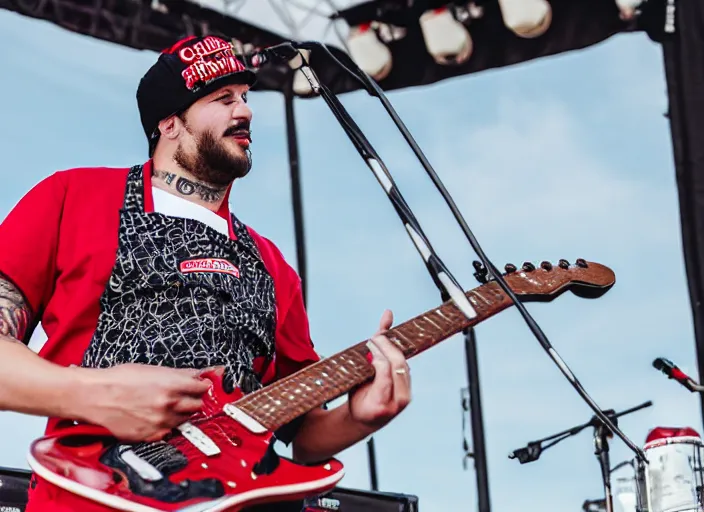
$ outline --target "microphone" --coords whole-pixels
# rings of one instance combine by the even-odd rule
[[[653,367],[666,375],[671,379],[675,380],[692,392],[704,393],[704,386],[697,384],[695,380],[690,377],[683,372],[670,360],[663,358],[658,358],[653,361]]]
[[[246,55],[244,57],[247,66],[251,68],[259,68],[269,63],[282,63],[287,62],[299,55],[299,50],[290,42],[280,43],[280,44],[262,49]]]

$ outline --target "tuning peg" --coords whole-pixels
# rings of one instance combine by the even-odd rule
[[[559,267],[563,269],[568,269],[570,264],[569,263],[568,261],[564,259],[560,259],[559,262]]]
[[[552,270],[553,266],[552,265],[549,261],[542,261],[540,265],[543,269],[548,271]]]
[[[472,262],[476,272],[473,274],[477,281],[483,284],[488,281],[487,277],[488,271],[480,261],[475,261]]]
[[[587,262],[584,259],[580,258],[576,260],[576,265],[579,267],[583,268],[587,268],[588,266]]]
[[[535,270],[536,267],[530,262],[524,262],[522,268],[525,271],[531,271]]]
[[[504,268],[507,274],[509,274],[513,273],[517,271],[517,267],[514,265],[510,263],[507,263]]]

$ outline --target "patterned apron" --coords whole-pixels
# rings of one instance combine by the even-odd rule
[[[196,220],[170,217],[157,213],[145,213],[142,166],[135,166],[128,174],[124,206],[120,214],[119,241],[116,263],[100,301],[101,310],[96,331],[84,355],[83,366],[103,368],[125,363],[139,363],[180,368],[202,368],[224,365],[226,372],[224,384],[227,391],[237,385],[245,394],[261,388],[261,379],[253,370],[253,359],[263,357],[267,362],[273,359],[276,320],[274,282],[245,226],[231,216],[235,240]]]
[[[126,363],[139,363],[179,368],[225,367],[224,388],[229,392],[236,386],[247,394],[262,387],[261,377],[253,370],[254,359],[262,357],[267,363],[273,360],[276,316],[274,283],[247,228],[231,215],[234,239],[199,221],[145,212],[143,166],[135,166],[128,173],[124,202],[120,217],[116,263],[100,300],[101,309],[96,330],[84,355],[82,366],[104,368]],[[165,482],[160,486],[143,486],[135,476],[134,492],[169,501],[177,501],[195,496],[218,496],[223,493],[216,483],[207,479],[185,487]],[[166,442],[130,444],[130,449],[138,456],[166,475],[182,469],[187,462],[183,454]],[[303,502],[294,501],[251,507],[242,512],[299,512]],[[101,461],[134,477],[134,473],[119,456],[122,444],[117,444]],[[37,483],[33,477],[32,490]]]

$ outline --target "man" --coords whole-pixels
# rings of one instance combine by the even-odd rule
[[[216,366],[225,367],[225,387],[251,392],[318,360],[310,338],[299,278],[274,244],[230,214],[228,200],[232,183],[250,172],[251,113],[246,98],[255,76],[234,57],[231,45],[219,38],[186,38],[162,53],[140,82],[136,98],[149,147],[149,161],[129,169],[74,169],[55,173],[29,191],[0,225],[0,409],[49,417],[47,432],[60,428],[65,419],[102,425],[124,441],[156,441],[199,410],[209,382],[200,378],[200,370]],[[279,431],[277,437],[293,447],[294,457],[302,462],[327,459],[383,427],[410,402],[410,378],[403,354],[380,333],[392,326],[391,312],[385,312],[370,347],[376,377],[350,395],[348,403],[333,410],[318,409]],[[36,477],[32,480],[28,512],[101,511],[108,509],[89,503]],[[49,338],[37,355],[25,346],[39,320]]]

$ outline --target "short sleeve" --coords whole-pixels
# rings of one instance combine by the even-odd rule
[[[14,207],[0,225],[0,274],[12,282],[24,296],[33,312],[37,321],[52,292],[55,273],[59,231],[66,189],[65,184],[60,173],[56,173],[34,186]]]

